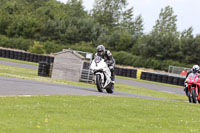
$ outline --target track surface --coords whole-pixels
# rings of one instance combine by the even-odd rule
[[[167,100],[169,99],[158,98],[146,96],[137,95],[133,94],[118,92],[114,92],[113,94],[109,94],[105,92],[101,93],[98,92],[96,88],[90,88],[77,86],[73,86],[69,85],[52,83],[47,83],[29,80],[19,79],[12,78],[6,77],[0,77],[0,85],[1,83],[0,92],[0,96],[23,96],[42,95],[73,95],[92,96],[111,96],[130,97],[134,97],[147,99],[160,100]]]
[[[90,88],[75,86],[66,85],[62,84],[48,83],[33,81],[29,80],[19,79],[4,77],[0,77],[0,85],[1,83],[0,90],[0,96],[8,96],[29,95],[84,95],[105,96],[119,96],[143,98],[147,99],[162,100],[166,100],[168,99],[159,98],[144,96],[133,94],[117,92],[114,92],[114,94],[107,94],[106,92],[102,93],[97,92],[97,88]],[[121,79],[116,79],[116,82],[125,84],[153,90],[171,93],[182,95],[185,95],[183,91],[183,89],[179,88],[166,86],[155,84],[141,82],[137,81]],[[33,69],[38,69],[38,66],[36,66],[24,64],[5,61],[0,60],[0,64],[15,66]]]

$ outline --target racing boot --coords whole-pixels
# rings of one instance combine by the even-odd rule
[[[111,80],[112,90],[114,90],[115,78],[114,71],[111,71]]]

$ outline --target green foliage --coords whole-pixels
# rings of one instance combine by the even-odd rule
[[[73,45],[67,46],[69,48],[73,50],[82,51],[86,52],[90,52],[94,54],[95,52],[96,54],[96,48],[94,48],[92,43],[90,42],[79,42],[81,43],[77,43]]]
[[[0,46],[8,48],[12,48],[24,50],[28,50],[28,49],[33,43],[33,41],[29,39],[23,39],[22,37],[16,38],[9,38],[5,36],[0,35]]]
[[[47,41],[45,42],[39,42],[42,44],[43,48],[47,54],[54,53],[61,51],[63,51],[61,50],[67,47],[61,44],[54,43],[53,41]]]
[[[94,10],[93,8],[92,12],[93,16],[95,19],[96,20],[102,25],[104,25],[109,28],[113,28],[114,26],[119,25],[119,23],[122,13],[123,9],[127,3],[126,0],[95,0]]]
[[[141,55],[144,57],[149,57],[161,60],[171,60],[171,59],[180,61],[183,57],[182,53],[181,52],[181,46],[179,38],[179,34],[176,26],[177,16],[172,13],[174,13],[172,8],[169,6],[168,6],[161,10],[159,17],[159,18],[156,22],[155,26],[153,28],[152,32],[148,35],[145,36],[137,42],[136,46],[133,46],[132,50],[133,54],[135,51],[137,55]]]
[[[70,48],[87,52],[91,52],[95,53],[95,49],[97,45],[102,44],[108,49],[112,51],[125,51],[131,53],[132,61],[123,60],[122,56],[117,56],[119,62],[125,65],[142,66],[158,69],[166,69],[167,65],[170,63],[177,65],[186,64],[200,64],[199,56],[200,46],[199,35],[195,36],[192,35],[193,29],[191,27],[181,33],[177,31],[177,17],[174,13],[172,7],[168,6],[162,9],[158,19],[150,34],[143,34],[143,23],[142,16],[135,16],[133,9],[133,7],[129,8],[127,0],[96,0],[93,8],[89,14],[84,8],[82,0],[69,0],[66,4],[53,0],[0,0],[0,46],[25,50],[29,50],[33,52],[38,51],[35,53],[54,53],[60,51],[64,48]],[[38,41],[40,45],[33,50],[34,41]],[[169,61],[160,63],[160,60],[174,60],[174,62]]]
[[[163,70],[168,71],[168,69],[169,65],[186,67],[190,67],[193,65],[190,65],[178,62],[179,61],[167,60],[160,60],[152,58],[145,58],[141,56],[131,55],[133,54],[123,51],[119,51],[121,52],[114,52],[113,55],[115,59],[117,64],[123,65],[127,65],[136,67],[153,68],[151,69]]]
[[[38,44],[40,43],[36,41],[34,41],[34,45],[30,47],[28,51],[32,53],[41,54],[45,54],[45,51],[42,45]]]

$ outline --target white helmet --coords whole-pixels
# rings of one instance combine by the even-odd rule
[[[193,73],[195,73],[199,71],[199,66],[198,65],[194,65],[192,68]]]

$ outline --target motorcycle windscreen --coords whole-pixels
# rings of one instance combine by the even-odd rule
[[[95,61],[94,59],[95,63],[98,63],[103,59],[99,56],[95,57]]]
[[[194,78],[198,75],[200,75],[196,73],[194,74],[195,73],[190,73],[188,77],[189,78],[192,80],[194,80]]]

